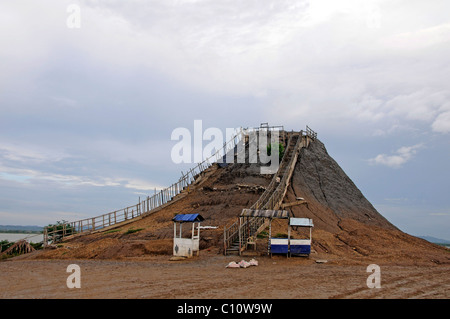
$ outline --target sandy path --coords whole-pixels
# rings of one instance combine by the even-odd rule
[[[280,256],[272,258],[263,257],[257,258],[260,266],[243,269],[226,269],[227,262],[241,260],[232,256],[211,255],[198,257],[188,261],[169,261],[167,256],[151,257],[146,260],[120,261],[96,260],[11,260],[0,262],[0,272],[2,276],[0,283],[0,298],[195,298],[203,299],[226,298],[263,298],[283,298],[287,299],[300,298],[450,298],[450,266],[399,266],[381,265],[381,288],[369,289],[365,283],[369,275],[366,271],[367,265],[350,265],[318,264],[311,260],[296,258],[287,259]],[[67,266],[72,263],[81,266],[81,289],[67,289],[66,280],[70,274],[66,272]]]

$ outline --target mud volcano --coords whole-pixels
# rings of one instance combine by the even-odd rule
[[[326,150],[325,145],[315,136],[307,136],[308,143],[299,149],[287,186],[279,204],[290,213],[291,217],[310,217],[314,222],[311,259],[325,259],[332,263],[355,263],[371,261],[381,263],[448,264],[450,260],[447,249],[401,232],[377,211]],[[62,259],[86,258],[109,259],[138,258],[159,254],[170,256],[172,252],[173,226],[171,219],[177,214],[192,213],[199,213],[206,219],[202,224],[218,227],[214,229],[203,229],[201,235],[200,250],[224,254],[224,230],[234,223],[244,208],[249,208],[256,203],[270,186],[275,175],[260,175],[261,163],[248,163],[248,157],[246,163],[231,163],[223,165],[214,164],[200,173],[189,187],[162,208],[152,210],[147,214],[123,224],[100,231],[67,238],[54,249],[47,249],[36,254],[32,258],[55,258]],[[267,255],[267,236],[263,226],[257,234],[257,254],[261,256]],[[289,143],[293,144],[291,137],[296,134],[303,138],[304,132],[284,132],[280,136],[280,142],[286,147],[285,156],[289,155]],[[272,222],[272,234],[286,232],[286,222],[282,220]],[[293,204],[301,197],[303,204]],[[294,232],[299,239],[303,234]]]

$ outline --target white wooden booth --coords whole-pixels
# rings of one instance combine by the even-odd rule
[[[201,215],[197,214],[177,214],[172,220],[174,223],[174,234],[173,255],[183,257],[192,257],[194,254],[199,255],[200,229],[200,224],[204,219]],[[192,225],[191,238],[183,238],[182,235],[183,224],[187,223],[191,223]]]

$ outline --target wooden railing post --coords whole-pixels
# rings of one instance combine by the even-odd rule
[[[224,228],[224,255],[226,255],[227,251],[227,250],[228,246],[227,248],[226,233],[226,225]]]

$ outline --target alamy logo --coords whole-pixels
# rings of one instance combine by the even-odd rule
[[[66,20],[66,26],[70,29],[77,29],[81,28],[81,10],[79,5],[75,4],[69,4],[66,10],[69,15]]]
[[[79,265],[75,264],[69,264],[65,272],[72,273],[67,277],[66,284],[69,289],[76,288],[81,288],[81,271]]]
[[[381,288],[381,271],[379,266],[375,264],[371,264],[367,267],[366,271],[373,274],[369,275],[366,281],[367,287],[372,289],[373,288]]]
[[[180,127],[173,130],[171,136],[171,140],[178,141],[172,148],[171,153],[171,158],[173,162],[177,164],[184,163],[200,163],[204,161],[223,163],[258,163],[262,164],[260,171],[261,174],[273,174],[278,170],[280,158],[278,149],[279,145],[279,131],[275,130],[263,129],[253,130],[249,131],[240,129],[226,128],[225,134],[218,128],[211,127],[203,131],[203,125],[202,120],[195,120],[194,125],[193,132],[186,128]],[[203,145],[206,140],[207,144]]]

